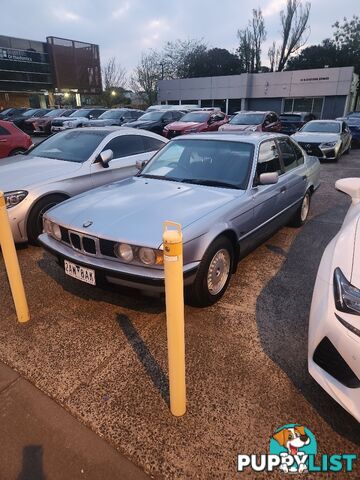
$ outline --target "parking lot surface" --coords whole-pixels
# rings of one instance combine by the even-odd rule
[[[276,428],[289,423],[299,423],[308,427],[317,439],[319,453],[359,453],[360,425],[339,406],[312,380],[307,371],[307,330],[312,291],[319,262],[324,248],[339,229],[350,202],[346,196],[335,190],[334,183],[338,178],[360,176],[360,150],[353,150],[350,155],[344,155],[338,163],[324,163],[321,168],[321,186],[314,196],[308,223],[301,229],[284,228],[242,261],[224,297],[218,304],[206,309],[186,308],[187,414],[181,418],[173,418],[169,411],[165,310],[163,300],[120,289],[108,291],[93,288],[68,278],[51,257],[39,248],[31,247],[18,250],[32,317],[26,326],[17,323],[2,260],[0,260],[0,358],[149,474],[157,478],[236,479],[242,474],[236,474],[236,454],[268,453],[269,439]],[[355,463],[355,470],[345,478],[360,478],[360,466]],[[316,478],[331,478],[331,474],[318,474]],[[246,472],[254,478],[262,476]]]

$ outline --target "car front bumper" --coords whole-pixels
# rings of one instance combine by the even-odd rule
[[[309,333],[308,364],[309,372],[319,385],[346,410],[360,422],[360,381],[357,376],[359,371],[360,337],[360,317],[337,311],[334,302],[332,285],[318,277],[315,285],[310,314]],[[359,320],[358,335],[344,325],[344,323],[355,325],[354,317]]]
[[[7,210],[9,222],[14,240],[16,244],[26,243],[28,241],[26,227],[26,220],[27,206],[22,203],[14,207]]]
[[[324,147],[320,147],[320,144],[313,143],[311,144],[300,142],[299,141],[300,146],[305,150],[308,155],[315,156],[320,160],[334,160],[337,158],[339,151],[339,147],[332,147],[328,148]]]
[[[39,235],[39,241],[43,248],[56,257],[61,267],[64,268],[64,259],[81,266],[95,270],[95,274],[97,282],[105,281],[108,283],[133,288],[144,291],[158,292],[160,293],[164,291],[164,270],[122,263],[116,260],[114,260],[85,255],[60,242],[57,241],[46,234]],[[194,262],[184,266],[184,286],[190,285],[194,282],[198,267],[200,262]]]

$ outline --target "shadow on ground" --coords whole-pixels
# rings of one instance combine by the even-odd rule
[[[126,315],[118,315],[117,321],[126,338],[136,354],[141,364],[157,390],[158,390],[168,407],[170,406],[169,382],[166,374],[165,374],[145,343],[142,339],[132,322]]]
[[[311,220],[304,226],[295,239],[287,255],[281,268],[265,287],[257,299],[256,312],[256,319],[261,343],[265,353],[286,373],[296,387],[319,414],[333,429],[353,442],[360,445],[360,425],[344,410],[310,377],[307,367],[307,349],[308,323],[313,289],[319,263],[326,246],[337,232],[341,223],[321,223],[321,233],[318,222],[322,220],[321,216]]]
[[[28,445],[23,448],[22,469],[18,476],[17,475],[17,480],[46,480],[46,477],[43,471],[43,447],[40,445]]]
[[[70,277],[66,276],[63,270],[57,263],[53,256],[44,252],[42,258],[37,262],[40,269],[56,281],[64,290],[85,300],[100,301],[106,302],[113,305],[144,313],[159,314],[165,311],[164,297],[158,295],[151,296],[143,294],[137,290],[120,286],[118,287],[111,284],[100,284],[94,288]]]

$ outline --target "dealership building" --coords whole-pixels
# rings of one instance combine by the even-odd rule
[[[246,73],[237,75],[164,80],[158,81],[158,101],[162,104],[196,104],[202,107],[219,107],[225,112],[230,114],[240,110],[270,110],[278,113],[300,111],[312,112],[319,118],[335,118],[355,109],[358,98],[357,93],[359,78],[354,72],[354,67],[343,67],[339,68],[330,68],[275,72],[261,73]]]
[[[34,107],[43,107],[57,105],[70,104],[79,106],[90,102],[102,91],[100,67],[99,46],[84,42],[54,37],[47,37],[46,42],[4,36],[0,35],[0,108],[29,106]]]

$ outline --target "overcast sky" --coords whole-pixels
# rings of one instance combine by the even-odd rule
[[[57,36],[99,44],[102,62],[113,56],[129,71],[136,65],[142,52],[150,48],[159,48],[168,40],[191,38],[203,39],[209,47],[220,47],[235,51],[237,44],[236,32],[239,28],[243,28],[251,17],[252,9],[260,6],[263,12],[267,33],[267,40],[263,48],[263,61],[267,63],[267,50],[273,40],[280,40],[280,27],[279,12],[284,6],[287,0],[96,0],[3,0],[1,8],[1,30],[0,34],[45,41],[46,36]],[[360,0],[313,0],[310,15],[311,31],[308,44],[315,44],[332,34],[331,24],[347,15],[360,14]]]

